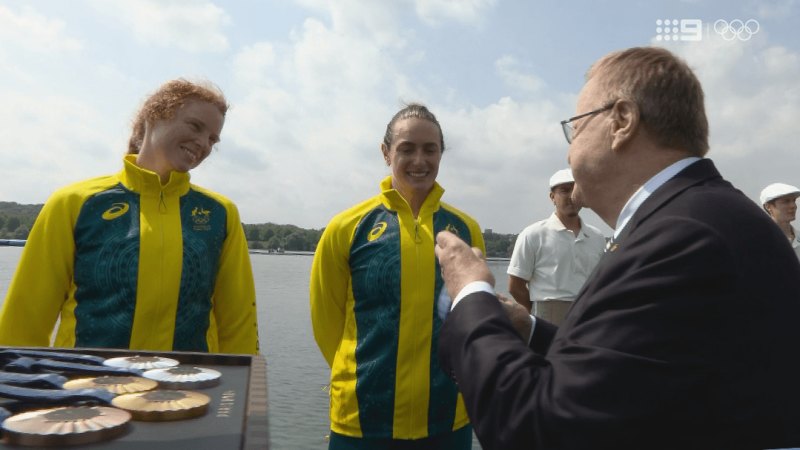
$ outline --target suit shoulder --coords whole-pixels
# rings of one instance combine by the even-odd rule
[[[714,223],[745,220],[753,220],[766,223],[770,220],[766,213],[753,201],[728,183],[724,182],[701,185],[690,188],[684,195],[680,195],[665,209],[677,211],[683,214],[709,222]]]

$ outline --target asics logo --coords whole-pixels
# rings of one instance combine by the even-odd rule
[[[382,221],[375,225],[375,226],[370,232],[367,237],[367,240],[370,242],[375,240],[379,238],[385,231],[387,227],[387,223]]]
[[[123,215],[128,212],[129,208],[129,204],[122,202],[118,203],[113,203],[111,207],[102,214],[102,218],[105,220],[112,220],[117,218]]]

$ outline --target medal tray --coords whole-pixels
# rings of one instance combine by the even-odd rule
[[[134,449],[163,450],[190,449],[194,450],[217,449],[265,449],[269,447],[267,407],[266,361],[262,355],[239,355],[184,352],[155,352],[103,349],[76,349],[30,348],[37,350],[95,355],[105,358],[140,355],[145,356],[158,356],[176,359],[182,364],[214,369],[221,373],[220,384],[210,388],[194,390],[210,396],[210,403],[207,413],[201,417],[183,420],[160,422],[131,421],[127,433],[115,439],[96,443],[68,447],[78,449],[107,449],[111,450]],[[7,445],[4,439],[0,439],[0,449],[21,449],[25,447]],[[0,403],[6,401],[0,397]]]

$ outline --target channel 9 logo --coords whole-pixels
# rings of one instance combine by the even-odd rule
[[[742,41],[749,41],[760,29],[760,25],[758,21],[754,19],[749,19],[745,21],[738,19],[728,21],[723,19],[719,19],[714,22],[712,27],[708,22],[703,28],[703,22],[699,19],[658,19],[656,22],[656,40],[661,41],[698,41],[702,40],[704,28],[707,35],[712,31],[720,35],[724,40],[729,41],[737,40]]]
[[[699,19],[693,19],[669,20],[671,19],[664,20],[658,19],[656,22],[656,40],[673,41],[700,41],[702,38],[702,21]]]

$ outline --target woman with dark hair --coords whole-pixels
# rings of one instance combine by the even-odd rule
[[[439,200],[445,190],[435,182],[444,148],[442,129],[435,117],[424,105],[411,104],[399,111],[388,124],[381,147],[382,155],[392,174],[380,182],[380,193],[335,216],[327,226],[317,247],[312,267],[310,290],[311,317],[316,341],[331,370],[330,397],[331,449],[467,449],[471,447],[472,431],[456,384],[439,368],[437,354],[438,333],[446,311],[436,311],[439,294],[446,295],[438,262],[434,254],[434,236],[441,230],[451,230],[474,247],[485,248],[479,225],[470,216]]]
[[[123,169],[117,174],[88,179],[57,190],[47,201],[33,226],[0,314],[0,345],[27,346],[49,346],[55,321],[61,318],[54,342],[55,347],[90,347],[235,353],[258,353],[254,282],[247,247],[237,208],[228,198],[190,183],[188,172],[203,162],[220,138],[228,105],[222,93],[214,85],[178,79],[165,83],[145,101],[135,120]]]

